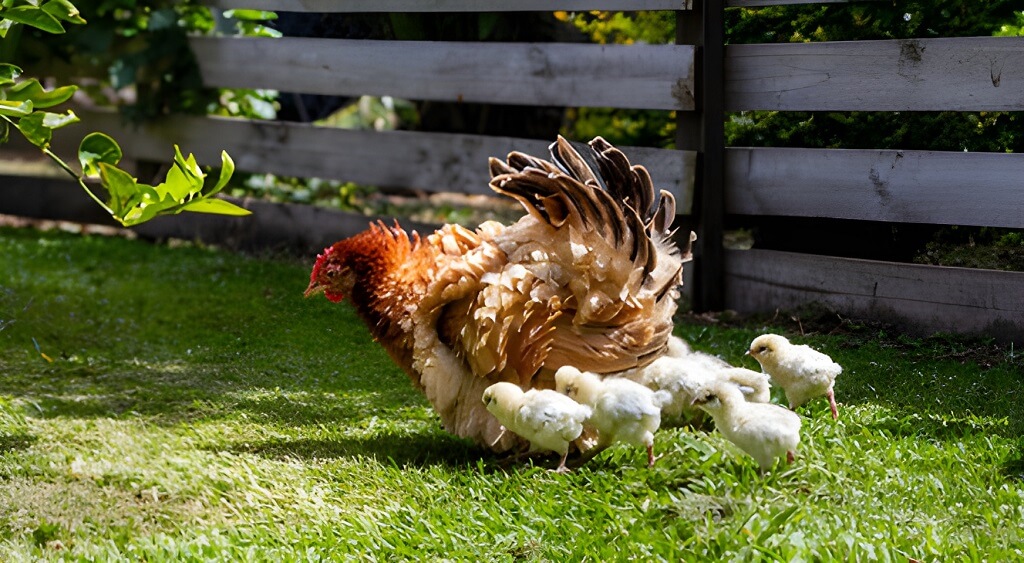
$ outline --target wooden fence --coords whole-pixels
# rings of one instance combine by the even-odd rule
[[[521,44],[203,37],[191,40],[208,86],[262,88],[340,95],[389,95],[420,100],[677,110],[679,118],[678,150],[626,147],[630,159],[647,165],[656,183],[677,195],[682,221],[696,226],[699,236],[694,283],[688,289],[696,309],[734,309],[744,312],[770,311],[818,300],[846,315],[877,317],[923,331],[984,332],[1005,340],[1024,337],[1024,273],[921,266],[764,250],[725,250],[720,243],[725,216],[813,217],[895,222],[1024,228],[1024,155],[898,150],[843,150],[724,147],[724,112],[749,110],[924,111],[1024,111],[1024,38],[981,37],[756,45],[724,45],[723,16],[725,8],[828,2],[803,0],[521,0],[512,3],[489,0],[208,0],[212,7],[308,12],[416,12],[588,10],[676,10],[679,31],[676,45]],[[136,129],[122,127],[116,115],[87,111],[79,131],[104,130],[120,140],[131,159],[167,161],[172,142],[196,154],[201,162],[216,162],[221,149],[229,151],[240,170],[345,180],[383,186],[488,194],[486,158],[516,150],[544,154],[547,141],[454,134],[339,130],[302,124],[211,118],[181,118]],[[366,217],[263,204],[258,214],[244,219],[201,218],[205,236],[268,240],[298,230],[301,244],[312,249],[366,227]],[[31,208],[23,180],[2,177],[1,212]],[[169,234],[194,223],[178,217],[139,228],[153,234]]]

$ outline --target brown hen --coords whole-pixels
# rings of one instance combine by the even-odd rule
[[[348,297],[374,337],[426,395],[448,431],[501,452],[522,444],[521,438],[506,432],[480,401],[485,388],[502,380],[527,388],[554,388],[554,372],[565,364],[601,375],[644,366],[666,351],[684,263],[691,258],[689,241],[682,253],[672,241],[670,228],[675,212],[674,198],[667,191],[656,192],[649,174],[600,137],[591,141],[582,155],[560,136],[550,147],[552,162],[513,151],[504,162],[491,158],[491,188],[520,201],[528,213],[510,227],[487,221],[474,230],[448,224],[425,238],[382,223],[371,224],[369,230],[335,243],[316,259],[306,296],[322,292],[333,302]]]

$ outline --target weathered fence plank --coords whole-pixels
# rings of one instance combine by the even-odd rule
[[[975,153],[919,151],[765,148],[729,148],[726,155],[727,214],[824,217],[895,222],[988,226],[1024,228],[1024,198],[1021,191],[1024,174],[1024,154]]]
[[[313,94],[344,95],[384,95],[421,100],[557,106],[583,106],[677,110],[693,110],[693,46],[683,45],[627,45],[484,43],[350,40],[302,38],[230,38],[196,37],[190,40],[202,72],[205,85],[230,88],[261,88]]]
[[[290,12],[336,13],[341,12],[351,13],[372,12],[497,12],[562,10],[567,11],[602,10],[684,10],[692,0],[518,0],[511,2],[504,0],[346,0],[342,2],[335,0],[204,0],[202,4],[219,9],[254,9]]]
[[[963,37],[955,38],[777,44],[729,45],[726,52],[726,109],[732,111],[748,110],[841,111],[869,110],[880,111],[947,111],[1024,110],[1024,37]]]
[[[905,329],[917,332],[985,333],[1005,341],[1024,338],[1024,272],[1006,272],[871,261],[762,250],[729,250],[726,259],[726,289],[729,306],[742,313],[767,312],[818,302],[851,316],[881,319],[898,323]]]
[[[341,180],[383,187],[413,188],[425,191],[494,195],[489,186],[488,156],[503,158],[513,150],[546,157],[549,141],[473,135],[398,131],[363,131],[321,127],[305,124],[205,117],[181,116],[136,128],[124,125],[118,115],[103,111],[79,110],[82,123],[68,126],[68,134],[55,136],[56,149],[73,161],[78,141],[87,131],[101,130],[118,139],[128,158],[166,162],[173,156],[173,145],[178,144],[184,152],[193,152],[201,164],[219,164],[221,150],[227,150],[240,171]],[[689,213],[692,200],[696,152],[620,146],[633,163],[646,166],[657,186],[673,193],[681,213]]]

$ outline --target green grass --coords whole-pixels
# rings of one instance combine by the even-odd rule
[[[990,342],[943,337],[913,339],[822,316],[803,338],[792,321],[731,323],[682,318],[678,331],[699,349],[720,354],[733,363],[755,367],[742,353],[754,335],[769,329],[822,349],[846,367],[837,387],[841,418],[833,423],[823,400],[805,407],[804,434],[796,464],[765,474],[718,435],[680,427],[665,427],[656,437],[656,450],[665,456],[649,471],[641,450],[618,445],[574,474],[558,475],[530,465],[503,469],[491,455],[445,433],[431,409],[346,307],[300,297],[308,279],[308,264],[240,256],[192,246],[166,247],[138,241],[0,229],[0,560],[284,561],[433,559],[518,561],[637,560],[1016,560],[1024,556],[1024,368],[1019,354]]]

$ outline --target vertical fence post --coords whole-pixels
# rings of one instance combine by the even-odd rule
[[[724,4],[721,0],[691,0],[691,10],[677,12],[677,43],[696,45],[695,78],[695,112],[678,112],[677,131],[677,149],[698,151],[694,190],[693,214],[698,238],[694,254],[694,288],[692,294],[692,307],[695,312],[724,310],[724,253],[722,245],[724,212]]]

